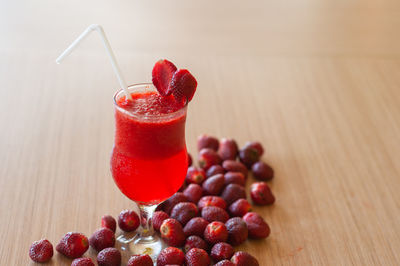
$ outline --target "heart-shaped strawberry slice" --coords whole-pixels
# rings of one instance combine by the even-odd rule
[[[169,86],[171,79],[173,75],[176,71],[177,69],[175,65],[171,62],[165,59],[162,59],[157,62],[154,66],[152,72],[152,81],[155,86],[160,94],[163,96],[167,96],[171,94],[171,91],[169,91]]]
[[[173,94],[178,101],[181,100],[187,100],[187,102],[190,102],[194,95],[197,87],[197,82],[193,75],[187,70],[185,69],[179,69],[173,74],[169,87],[168,91]]]

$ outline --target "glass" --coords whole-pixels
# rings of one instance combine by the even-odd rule
[[[123,194],[137,203],[140,211],[141,227],[133,237],[128,234],[121,235],[117,239],[121,244],[121,248],[135,254],[149,254],[154,260],[163,247],[163,243],[153,230],[151,219],[154,211],[159,203],[168,198],[178,191],[184,181],[188,165],[188,160],[185,139],[185,126],[187,105],[170,113],[154,112],[154,101],[149,95],[159,95],[152,84],[148,83],[129,86],[128,90],[131,94],[135,102],[139,103],[146,109],[131,109],[125,106],[125,93],[121,90],[114,95],[115,118],[116,124],[114,145],[111,158],[111,171],[115,182]],[[159,108],[168,108],[167,104]]]

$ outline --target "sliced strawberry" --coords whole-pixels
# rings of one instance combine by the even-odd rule
[[[157,61],[153,68],[152,73],[152,81],[154,85],[162,96],[167,96],[171,94],[171,91],[169,91],[169,86],[171,79],[173,75],[177,69],[175,65],[171,62],[165,59],[164,59]]]
[[[193,97],[195,93],[197,85],[197,81],[189,71],[185,69],[179,69],[173,74],[169,87],[168,91],[174,95],[178,100],[183,99],[188,101],[189,103]]]

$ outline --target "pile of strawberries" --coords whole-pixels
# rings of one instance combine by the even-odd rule
[[[157,266],[171,265],[204,266],[210,265],[225,266],[233,265],[240,266],[259,266],[257,259],[248,253],[243,251],[235,252],[233,247],[241,244],[249,238],[260,239],[268,237],[271,229],[260,215],[251,211],[251,204],[246,198],[245,186],[250,168],[254,177],[261,181],[253,183],[250,187],[250,197],[253,204],[260,205],[268,205],[274,203],[275,198],[266,182],[274,177],[274,173],[272,168],[259,159],[265,151],[259,142],[248,142],[243,148],[239,149],[237,143],[232,139],[223,139],[219,140],[211,136],[201,135],[198,139],[198,167],[192,165],[192,159],[189,154],[189,166],[185,182],[178,192],[158,206],[152,220],[154,229],[159,232],[162,238],[169,246],[162,251],[157,259]],[[101,221],[101,227],[89,239],[84,235],[80,233],[69,232],[61,239],[55,249],[60,253],[73,259],[71,266],[90,266],[95,265],[90,258],[81,258],[90,246],[98,252],[97,261],[98,265],[105,266],[121,265],[121,252],[114,247],[117,222],[111,215],[104,215]],[[32,260],[38,262],[47,262],[53,255],[53,245],[46,239],[32,243],[29,254]],[[139,217],[133,210],[123,210],[118,217],[118,225],[121,230],[128,232],[136,231],[140,223]],[[154,263],[148,255],[134,255],[129,259],[128,266],[150,266]]]
[[[246,198],[245,186],[250,168],[255,178],[263,181],[253,183],[250,188],[250,197],[253,203],[259,205],[268,205],[275,202],[275,198],[266,182],[274,177],[273,169],[259,159],[265,151],[259,142],[249,142],[240,150],[235,140],[225,138],[220,141],[213,136],[201,135],[198,139],[197,147],[199,151],[198,160],[199,167],[192,166],[192,159],[189,155],[189,166],[185,182],[180,191],[158,206],[153,218],[153,225],[167,244],[173,246],[164,251],[175,254],[171,260],[165,260],[162,251],[156,265],[176,264],[181,265],[211,265],[211,260],[218,265],[244,265],[248,266],[259,265],[257,261],[253,256],[246,252],[239,251],[235,253],[233,247],[241,244],[249,238],[260,239],[268,237],[271,229],[260,215],[251,211],[251,205]],[[177,248],[175,247],[183,247],[183,251]]]

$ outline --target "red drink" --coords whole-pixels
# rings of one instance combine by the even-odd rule
[[[115,142],[111,159],[111,169],[113,177],[118,187],[126,196],[135,201],[144,204],[156,204],[170,197],[179,189],[183,182],[186,174],[188,162],[185,141],[185,131],[186,109],[177,103],[173,97],[162,97],[147,84],[130,87],[137,87],[131,93],[133,100],[126,101],[123,92],[117,93],[114,98],[115,104],[115,117],[116,123]]]

